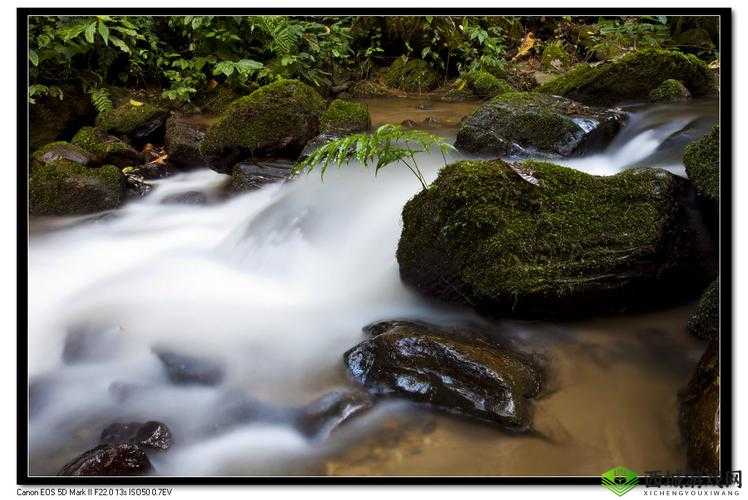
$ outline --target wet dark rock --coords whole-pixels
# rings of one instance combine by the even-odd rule
[[[153,180],[165,178],[179,172],[173,166],[163,163],[150,162],[142,165],[130,167],[123,169],[124,174],[129,175],[134,175],[146,180]]]
[[[119,381],[113,381],[108,388],[108,392],[115,401],[119,403],[124,403],[131,399],[140,395],[143,391],[147,390],[147,387],[141,384]]]
[[[530,92],[510,92],[498,96],[483,104],[459,125],[455,146],[462,151],[475,154],[492,155],[505,155],[521,152],[525,148],[556,155],[569,156],[605,147],[613,138],[625,121],[625,113],[615,110],[592,108],[562,97]]]
[[[325,437],[344,423],[370,409],[373,405],[373,401],[367,394],[360,391],[344,390],[337,390],[325,395],[306,406],[301,408],[295,420],[297,428],[304,434],[311,437]]]
[[[688,298],[699,292],[717,275],[713,240],[696,205],[695,191],[687,180],[660,169],[644,168],[627,170],[612,176],[596,176],[544,162],[530,161],[512,165],[499,161],[462,161],[445,166],[433,184],[406,203],[403,210],[403,229],[396,254],[403,282],[429,296],[474,307],[478,311],[491,315],[510,315],[535,318],[580,315],[606,311],[621,311]]]
[[[699,301],[695,310],[689,318],[686,327],[689,334],[705,340],[717,340],[719,337],[719,298],[720,291],[719,278],[708,286]]]
[[[710,341],[687,386],[679,394],[680,415],[679,424],[682,436],[686,446],[689,472],[708,474],[714,474],[719,472],[720,440],[720,422],[719,399],[720,395],[719,348],[718,339]]]
[[[339,132],[324,132],[309,141],[305,146],[300,156],[300,159],[304,159],[310,155],[319,148],[324,145],[333,140],[339,139],[345,135]]]
[[[194,121],[180,116],[175,115],[168,118],[166,122],[165,141],[165,145],[169,155],[168,160],[171,164],[184,168],[196,167],[206,165],[206,161],[200,150],[200,146],[205,136],[206,127]]]
[[[128,443],[114,445],[110,444],[103,444],[85,452],[62,467],[58,475],[63,476],[135,476],[147,474],[152,470],[152,465],[145,453],[139,446]]]
[[[167,114],[165,110],[148,103],[131,100],[97,116],[97,127],[115,135],[126,137],[133,143],[139,146],[149,143],[163,143],[164,127]]]
[[[182,385],[191,384],[212,386],[220,384],[223,381],[225,374],[223,366],[214,360],[199,357],[180,353],[156,347],[153,351],[162,363],[172,383]]]
[[[447,411],[497,423],[508,429],[522,432],[531,429],[531,409],[529,399],[539,394],[542,384],[542,373],[530,360],[521,355],[481,340],[456,340],[447,332],[436,327],[419,323],[399,322],[387,330],[361,343],[344,354],[344,361],[353,379],[367,387],[370,393],[382,395],[400,395],[416,401],[429,403]]]
[[[73,138],[71,143],[83,149],[91,155],[91,163],[99,165],[111,164],[120,167],[124,167],[142,164],[144,160],[142,154],[118,138],[107,134],[98,128],[88,126],[80,129]]]
[[[63,361],[67,364],[105,360],[113,357],[121,339],[121,331],[119,327],[103,327],[100,325],[77,325],[69,330],[65,340],[62,356]]]
[[[100,438],[100,443],[115,445],[127,443],[134,444],[141,447],[162,450],[168,449],[172,443],[172,435],[170,429],[163,423],[155,421],[149,421],[145,423],[132,422],[130,423],[113,423],[106,427],[102,432]]]
[[[204,192],[198,191],[189,191],[182,193],[178,193],[164,197],[161,203],[168,204],[199,205],[204,205],[208,203],[208,197]]]
[[[265,185],[286,180],[291,174],[291,170],[292,164],[286,162],[260,163],[243,163],[236,164],[231,175],[231,181],[229,186],[229,190],[234,193],[250,191],[260,188]]]

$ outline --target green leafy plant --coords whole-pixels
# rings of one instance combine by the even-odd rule
[[[108,90],[105,88],[93,88],[89,90],[92,103],[99,114],[109,111],[113,108],[113,104]]]
[[[331,164],[340,167],[356,161],[366,167],[374,165],[376,174],[384,167],[394,164],[404,164],[419,181],[424,190],[428,185],[417,163],[415,155],[435,150],[440,151],[446,165],[446,154],[455,148],[440,136],[419,130],[405,129],[399,125],[384,124],[371,134],[362,133],[349,135],[329,142],[318,148],[311,154],[297,163],[293,170],[295,174],[303,172],[309,173],[319,166],[322,178]]]

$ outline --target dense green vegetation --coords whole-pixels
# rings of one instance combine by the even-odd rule
[[[42,96],[64,99],[71,87],[87,92],[98,113],[111,110],[116,87],[151,89],[167,102],[180,103],[194,100],[219,82],[245,92],[280,79],[298,79],[318,89],[323,95],[340,82],[370,79],[384,68],[389,68],[383,75],[386,84],[409,91],[425,91],[468,74],[479,95],[496,93],[485,73],[504,79],[524,57],[536,58],[546,71],[559,71],[576,63],[608,60],[641,48],[678,48],[711,62],[718,54],[716,31],[710,18],[644,17],[598,18],[466,17],[375,17],[197,16],[161,17],[115,16],[31,17],[29,30],[30,100],[35,103]],[[464,85],[466,79],[458,79],[458,85]]]

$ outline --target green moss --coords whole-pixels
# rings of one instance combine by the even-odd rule
[[[116,208],[124,201],[124,193],[125,187],[123,174],[117,167],[109,165],[98,168],[88,168],[67,160],[58,160],[35,167],[29,179],[29,210],[32,215],[70,215],[91,213]]]
[[[438,77],[435,71],[424,61],[420,59],[408,59],[406,60],[401,57],[394,61],[384,74],[384,81],[388,86],[410,92],[423,92],[432,90],[438,85]]]
[[[580,65],[563,75],[539,87],[540,92],[565,96],[581,102],[602,105],[608,105],[627,100],[638,100],[647,95],[666,79],[674,79],[684,82],[694,96],[703,96],[714,92],[714,80],[705,63],[694,56],[672,51],[657,49],[644,49],[629,54],[619,59],[595,66]]]
[[[71,142],[94,156],[96,163],[104,162],[108,156],[121,154],[130,152],[130,147],[125,143],[115,137],[106,135],[102,130],[94,127],[83,127],[76,133]]]
[[[405,94],[374,81],[368,80],[364,80],[355,83],[350,89],[349,92],[351,96],[359,98],[388,97],[397,97]]]
[[[690,93],[683,83],[677,80],[669,79],[662,82],[657,88],[650,92],[649,96],[650,102],[667,103],[678,102],[690,99]]]
[[[107,132],[126,135],[133,132],[159,115],[164,114],[164,110],[148,103],[141,103],[138,101],[129,101],[107,112],[100,114],[97,119],[97,126]]]
[[[704,340],[718,339],[719,331],[719,280],[715,280],[703,293],[694,312],[688,319],[687,328],[688,333]]]
[[[370,129],[371,125],[371,119],[369,114],[368,107],[364,104],[335,98],[321,116],[321,133],[330,132],[349,133],[365,131]]]
[[[239,148],[251,152],[262,152],[270,150],[300,150],[306,142],[318,133],[320,116],[325,108],[324,100],[316,91],[307,85],[295,80],[280,80],[263,87],[233,102],[228,109],[208,130],[201,147],[202,152],[207,155],[219,155],[227,149]]]
[[[477,70],[468,73],[465,77],[469,87],[475,95],[482,97],[492,97],[513,91],[512,87],[504,80],[498,78],[488,72]]]
[[[547,44],[544,46],[541,57],[541,65],[545,70],[565,68],[571,63],[571,57],[564,47],[563,42],[559,41],[555,41]]]
[[[33,169],[36,165],[40,165],[58,160],[64,160],[82,165],[86,165],[90,162],[91,157],[84,149],[77,145],[71,144],[65,141],[55,141],[41,147],[34,152],[31,157],[31,164]]]
[[[576,314],[579,310],[612,308],[640,286],[642,292],[669,273],[684,272],[694,259],[688,244],[676,243],[677,251],[669,250],[670,238],[681,238],[680,228],[666,226],[682,213],[674,197],[683,182],[666,172],[656,169],[628,170],[614,176],[602,177],[547,163],[526,162],[516,168],[498,160],[494,161],[463,161],[446,166],[431,187],[415,196],[403,209],[403,230],[397,252],[401,275],[406,282],[431,295],[468,304],[495,313]],[[695,265],[688,271],[696,282],[700,266]]]
[[[708,198],[714,200],[719,200],[720,182],[719,141],[719,126],[717,123],[710,132],[710,133],[698,140],[690,144],[685,148],[683,160],[686,168],[686,172],[688,176],[700,192]]]

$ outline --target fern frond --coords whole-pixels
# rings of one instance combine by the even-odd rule
[[[106,112],[111,110],[113,106],[108,90],[105,88],[93,88],[89,91],[92,104],[99,114]]]

